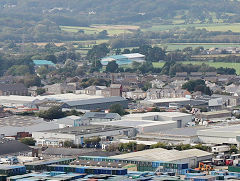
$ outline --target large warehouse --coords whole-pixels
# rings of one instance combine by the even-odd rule
[[[50,146],[57,147],[62,146],[63,142],[67,141],[71,141],[75,144],[83,144],[84,140],[84,138],[94,137],[124,135],[128,136],[130,137],[135,136],[135,129],[130,127],[113,126],[107,125],[109,126],[103,125],[87,125],[89,126],[73,127],[68,127],[60,129],[56,129],[45,131],[32,132],[32,137],[36,140],[36,144],[42,146]]]
[[[239,145],[238,137],[240,136],[240,125],[234,125],[232,126],[225,126],[217,128],[211,128],[203,130],[199,130],[197,131],[197,135],[199,139],[199,141],[203,143],[216,144],[237,144]]]
[[[117,61],[115,62],[119,65],[130,64],[134,62],[134,61],[136,62],[143,63],[145,60],[145,55],[144,55],[137,53],[131,53],[133,54],[129,54],[115,55],[103,58],[101,61],[102,65],[106,65],[110,62],[113,61]]]
[[[178,112],[150,112],[146,113],[130,114],[125,116],[120,120],[113,121],[107,122],[103,122],[100,124],[105,125],[123,126],[127,125],[130,127],[136,128],[137,129],[139,133],[145,133],[158,132],[170,129],[176,128],[180,128],[184,127],[187,123],[192,121],[192,115]]]
[[[80,100],[62,101],[62,104],[63,102],[62,108],[75,109],[92,110],[98,110],[96,109],[104,110],[109,109],[111,105],[116,104],[118,104],[122,105],[123,108],[128,108],[128,103],[130,102],[126,99],[122,97],[118,96],[113,96],[115,97],[97,98],[90,99],[84,100]]]
[[[126,160],[141,161],[147,161],[151,162],[158,161],[166,162],[181,163],[188,163],[189,167],[195,168],[198,166],[198,162],[204,161],[213,159],[212,158],[213,154],[208,152],[197,149],[191,149],[182,151],[174,150],[168,150],[161,148],[155,148],[157,149],[152,149],[141,151],[124,154],[113,156],[110,157],[110,158]]]

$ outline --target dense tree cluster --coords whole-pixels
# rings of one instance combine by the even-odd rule
[[[199,79],[197,80],[191,80],[187,82],[184,84],[183,84],[182,88],[185,89],[186,89],[191,92],[195,91],[199,91],[203,93],[203,94],[210,95],[212,94],[212,92],[209,87],[207,87],[204,80]]]
[[[186,144],[170,145],[166,143],[162,142],[159,142],[150,146],[150,147],[146,145],[142,144],[138,144],[135,142],[129,142],[129,143],[111,144],[107,149],[107,151],[112,151],[129,152],[140,151],[148,149],[161,148],[163,148],[169,150],[175,149],[181,151],[183,150],[194,149],[194,148],[199,149],[205,151],[210,151],[210,147],[200,144],[194,145],[196,146],[191,146],[190,144]]]
[[[110,108],[110,113],[117,113],[121,116],[125,115],[126,113],[127,112],[123,109],[122,105],[118,104],[113,104],[115,105],[111,105]]]

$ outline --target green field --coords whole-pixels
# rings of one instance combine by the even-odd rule
[[[229,30],[235,32],[240,32],[240,23],[231,23],[233,24],[225,23],[220,23],[204,24],[200,24],[196,23],[194,24],[178,24],[160,25],[154,25],[151,27],[147,28],[143,28],[143,31],[163,31],[170,30],[176,28],[185,29],[189,27],[194,27],[198,29],[202,29],[204,28],[210,31],[227,31]]]
[[[195,48],[201,46],[205,48],[206,49],[213,48],[213,47],[217,48],[228,47],[240,47],[240,44],[238,43],[169,43],[167,44],[156,44],[156,46],[163,47],[167,47],[167,50],[170,51],[177,50],[177,49],[181,50],[187,47],[190,47]]]
[[[104,30],[107,30],[109,36],[113,36],[126,33],[130,33],[135,30],[139,29],[139,26],[129,25],[93,25],[89,27],[71,26],[60,26],[61,30],[64,31],[71,32],[75,33],[81,30],[83,30],[85,34],[96,34]]]
[[[213,62],[197,61],[185,61],[180,63],[187,64],[191,64],[189,63],[193,64],[200,65],[203,63],[204,63],[210,66],[217,68],[223,67],[226,68],[232,68],[236,69],[237,74],[240,75],[240,63],[236,63],[220,62]],[[153,63],[154,67],[162,67],[164,64],[164,62],[155,62]]]

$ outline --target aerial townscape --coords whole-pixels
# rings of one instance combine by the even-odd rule
[[[240,180],[240,0],[234,0],[103,0],[0,0],[0,181],[163,181],[199,181]]]

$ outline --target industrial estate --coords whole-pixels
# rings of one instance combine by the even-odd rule
[[[0,181],[157,181],[197,181],[240,180],[240,30],[240,0],[207,0],[203,1],[187,0],[156,0],[152,1],[136,0],[127,1],[117,0],[1,0],[0,4]]]

